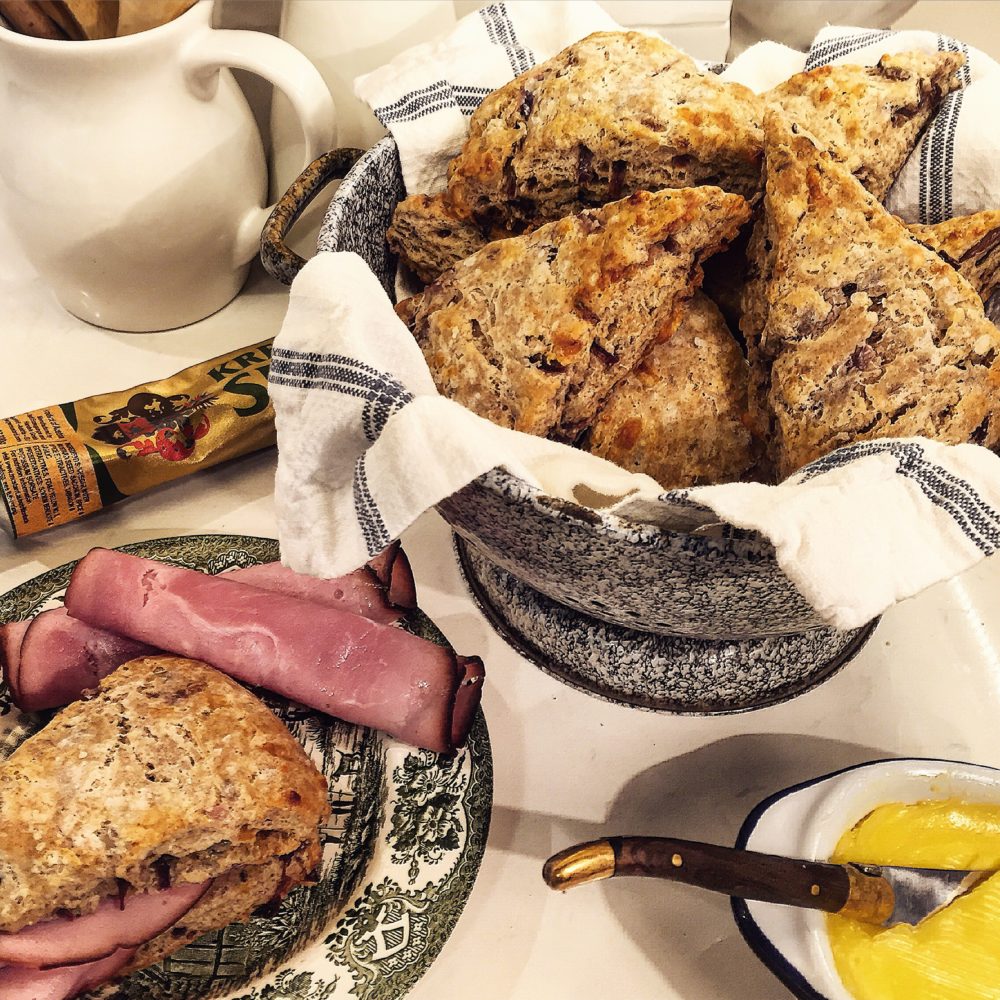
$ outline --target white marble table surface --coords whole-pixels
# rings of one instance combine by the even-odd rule
[[[410,994],[414,1000],[473,996],[478,999],[770,1000],[788,995],[749,951],[735,929],[727,899],[650,881],[618,880],[556,895],[539,878],[543,859],[573,842],[613,833],[656,834],[731,843],[744,816],[758,800],[785,785],[855,762],[882,756],[941,756],[1000,766],[996,721],[1000,707],[1000,560],[994,559],[889,611],[863,653],[829,682],[789,703],[750,714],[701,719],[646,713],[604,703],[548,677],[505,645],[472,604],[454,559],[448,529],[430,512],[403,538],[416,572],[421,604],[460,650],[481,653],[489,670],[484,702],[494,752],[495,800],[486,857],[467,908],[439,958]],[[276,332],[284,315],[285,291],[258,269],[237,300],[209,320],[175,332],[147,335],[116,334],[89,326],[64,314],[0,226],[0,415],[149,381]],[[276,453],[272,450],[190,477],[67,527],[18,541],[0,531],[0,592],[100,545],[114,546],[141,539],[198,532],[276,533],[271,495]]]

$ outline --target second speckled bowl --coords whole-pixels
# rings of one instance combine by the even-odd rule
[[[590,647],[556,663],[556,672],[572,681],[587,661],[607,665],[597,693],[629,703],[678,711],[730,711],[762,706],[776,700],[774,684],[742,677],[721,700],[713,695],[714,680],[698,684],[691,700],[672,698],[672,688],[690,686],[690,664],[720,663],[720,644],[731,644],[735,666],[743,659],[746,645],[758,642],[768,663],[781,673],[783,692],[798,693],[824,677],[859,647],[869,628],[848,635],[826,628],[778,566],[771,543],[756,535],[733,531],[730,537],[703,537],[637,523],[615,514],[553,498],[498,467],[441,502],[437,509],[475,554],[509,575],[534,625],[532,641],[519,643],[534,659],[559,660],[566,629],[585,629]],[[360,156],[331,201],[318,241],[319,251],[354,251],[367,262],[393,300],[396,263],[384,236],[404,189],[397,148],[388,137]],[[599,624],[635,633],[654,648],[662,636],[663,655],[681,673],[645,682],[633,676],[624,687],[614,683],[616,641],[607,639]],[[505,596],[481,576],[473,580],[480,600],[493,605],[491,617],[505,633],[524,640],[526,628],[511,620]],[[265,230],[262,257],[271,274],[289,282],[301,261],[285,249],[279,234]],[[295,218],[322,182],[306,173],[285,198],[284,219]],[[554,602],[570,616],[555,623],[546,602]],[[766,680],[769,669],[755,672]]]

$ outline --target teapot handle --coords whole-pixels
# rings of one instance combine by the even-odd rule
[[[364,151],[354,148],[342,148],[325,153],[308,165],[276,204],[260,235],[260,252],[262,263],[270,275],[284,284],[290,284],[298,272],[305,265],[305,260],[286,245],[285,238],[291,227],[321,190],[333,180],[344,179]]]
[[[320,73],[304,55],[287,42],[265,33],[248,30],[206,28],[191,39],[181,54],[182,69],[188,86],[195,96],[204,100],[212,100],[218,87],[220,71],[224,68],[235,68],[261,75],[285,94],[299,121],[304,135],[304,167],[334,145],[335,111],[333,99]],[[234,244],[234,264],[241,265],[250,261],[258,252],[261,229],[275,206],[251,208],[240,222]]]

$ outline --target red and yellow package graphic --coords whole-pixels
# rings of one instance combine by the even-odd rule
[[[158,485],[275,443],[274,415],[267,388],[272,340],[267,340],[196,365],[161,381],[0,419],[0,491],[17,537],[69,522]]]

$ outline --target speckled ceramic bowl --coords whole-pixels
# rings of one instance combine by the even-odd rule
[[[764,853],[820,860],[829,858],[842,835],[878,805],[893,802],[910,802],[954,798],[970,802],[1000,803],[1000,771],[981,765],[935,759],[896,759],[870,762],[807,781],[771,796],[750,812],[735,846]],[[733,910],[741,934],[760,959],[799,1000],[853,1000],[837,974],[826,928],[826,915],[820,912],[751,901],[733,899]]]
[[[590,691],[634,704],[677,711],[725,711],[757,707],[794,695],[826,676],[858,647],[869,630],[846,634],[827,629],[777,565],[772,546],[760,536],[730,531],[731,537],[712,538],[659,529],[610,513],[553,498],[498,467],[440,503],[437,508],[467,545],[471,557],[463,562],[481,602],[492,609],[494,623],[529,655]],[[397,148],[388,137],[358,158],[329,205],[318,242],[319,251],[354,251],[364,258],[393,300],[397,261],[386,245],[385,232],[404,190]],[[303,262],[283,246],[282,233],[326,179],[342,175],[353,155],[338,150],[297,181],[264,234],[262,257],[272,275],[289,282]],[[675,665],[646,682],[634,670],[626,683],[617,672],[623,635],[639,633],[629,657]],[[719,697],[719,675],[738,668],[741,674]],[[557,626],[548,601],[571,617]],[[476,573],[483,559],[501,575]],[[519,623],[509,612],[521,609]]]

